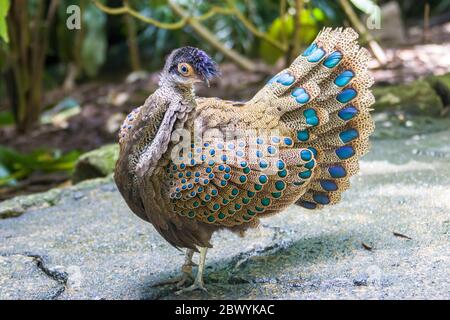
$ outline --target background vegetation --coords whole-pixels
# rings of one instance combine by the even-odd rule
[[[151,71],[159,70],[163,64],[165,55],[175,48],[187,45],[198,46],[211,53],[219,63],[230,62],[251,73],[268,73],[271,69],[290,62],[305,45],[309,43],[323,26],[353,25],[363,36],[363,40],[373,51],[380,64],[386,63],[385,56],[375,39],[367,32],[362,16],[378,11],[384,0],[342,0],[336,1],[316,0],[80,0],[0,0],[0,128],[14,128],[14,135],[28,137],[47,124],[54,125],[55,120],[68,118],[80,112],[80,102],[70,98],[75,91],[89,83],[109,83],[113,81],[123,82],[124,75],[142,70]],[[0,146],[0,186],[17,186],[19,180],[24,179],[37,172],[71,172],[77,157],[84,151],[69,143],[61,149],[50,149],[43,144],[34,146],[34,151],[20,152],[5,146]],[[446,19],[450,6],[450,1],[429,0],[420,5],[414,0],[398,1],[406,25],[421,24],[431,16]],[[67,25],[67,20],[74,11],[67,9],[76,4],[81,12],[80,29],[70,30]]]

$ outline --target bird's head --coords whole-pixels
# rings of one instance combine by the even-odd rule
[[[183,47],[173,51],[167,59],[162,76],[171,82],[181,86],[190,87],[196,82],[205,82],[209,87],[209,81],[220,74],[216,63],[203,51],[197,48],[191,47]]]

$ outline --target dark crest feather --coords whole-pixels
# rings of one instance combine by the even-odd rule
[[[214,60],[209,57],[204,51],[194,47],[184,47],[175,50],[171,55],[171,60],[167,61],[170,63],[169,72],[173,72],[177,69],[177,65],[182,62],[187,62],[194,68],[196,72],[204,78],[208,80],[212,79],[220,74],[218,67]]]

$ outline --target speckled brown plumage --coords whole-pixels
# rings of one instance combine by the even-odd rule
[[[308,209],[316,209],[339,201],[341,193],[349,187],[349,177],[358,171],[358,158],[368,150],[368,138],[374,128],[369,112],[374,99],[368,88],[374,83],[367,71],[368,52],[356,44],[357,35],[351,28],[334,30],[324,29],[309,48],[293,62],[291,66],[275,76],[247,103],[237,103],[216,98],[195,98],[192,83],[200,79],[207,80],[207,75],[196,75],[183,78],[174,69],[174,56],[180,69],[180,57],[189,62],[189,55],[201,55],[192,61],[192,65],[206,59],[204,53],[191,48],[187,56],[178,52],[170,57],[162,74],[159,88],[143,105],[128,116],[120,133],[120,156],[115,173],[115,179],[120,191],[130,207],[139,217],[153,224],[156,229],[172,245],[196,250],[197,247],[210,247],[210,238],[214,231],[221,228],[238,231],[257,226],[260,218],[277,213],[294,203]],[[209,72],[214,73],[213,65],[209,65]]]

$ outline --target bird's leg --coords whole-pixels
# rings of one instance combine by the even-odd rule
[[[204,285],[203,278],[203,274],[205,267],[207,249],[206,247],[202,247],[201,249],[200,247],[200,256],[197,274],[193,284],[190,286],[186,288],[184,288],[176,292],[176,294],[180,294],[186,292],[188,292],[200,289],[200,290],[207,291],[207,290]]]
[[[192,260],[193,255],[195,251],[191,249],[187,249],[186,252],[185,261],[181,268],[182,274],[172,279],[166,280],[161,281],[153,285],[153,287],[166,285],[171,284],[176,284],[176,287],[179,288],[183,286],[189,278],[192,278],[192,268],[195,264]]]

